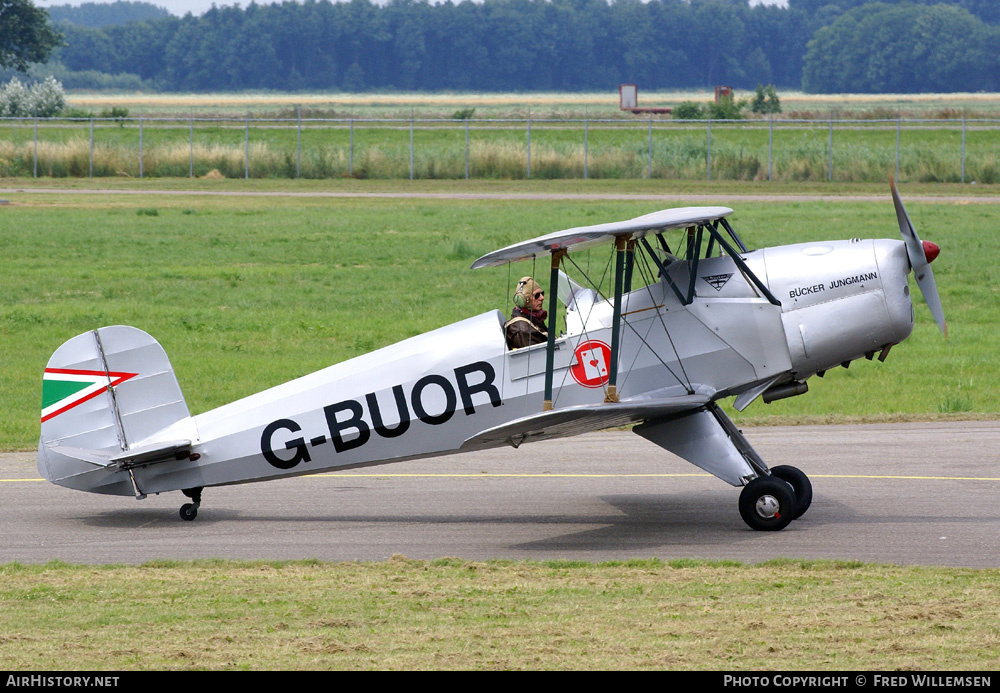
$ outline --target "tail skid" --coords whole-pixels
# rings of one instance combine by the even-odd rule
[[[60,346],[50,359],[43,378],[43,395],[38,464],[39,472],[50,482],[76,489],[109,494],[143,496],[129,473],[132,466],[188,456],[193,439],[157,441],[155,434],[190,416],[180,388],[164,350],[151,336],[133,327],[111,326],[78,335]]]

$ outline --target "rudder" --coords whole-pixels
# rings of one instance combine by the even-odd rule
[[[136,327],[110,326],[79,335],[67,341],[54,352],[44,371],[38,469],[45,478],[57,484],[94,492],[132,495],[133,488],[129,478],[110,463],[111,457],[142,443],[158,432],[190,415],[166,353],[155,339]]]

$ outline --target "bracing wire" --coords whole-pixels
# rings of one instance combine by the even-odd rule
[[[686,373],[676,347],[667,329],[661,312],[657,311],[658,318],[671,346],[682,372],[683,378],[676,373],[629,321],[624,315],[623,322],[635,335],[679,384],[691,392],[692,390],[690,379]],[[642,263],[639,267],[640,274],[650,296],[651,303],[654,302],[651,290],[652,272],[648,265],[648,260],[643,254]],[[594,287],[600,297],[600,289],[586,273],[567,255],[566,257],[570,262],[581,274],[590,285]],[[586,342],[590,338],[586,325],[589,319],[589,313],[583,321],[583,335]],[[560,388],[564,385],[568,374],[568,368],[560,384]],[[606,277],[611,261],[610,258],[601,281]],[[606,395],[607,388],[603,387]],[[628,374],[622,384],[627,380]]]
[[[524,379],[525,385],[524,410],[525,414],[529,414],[529,403],[531,372],[531,367],[532,351],[529,346],[526,362],[526,371],[527,375]],[[533,255],[532,258],[532,263],[531,276],[534,280],[536,266],[537,256]],[[551,302],[549,307],[551,308]]]
[[[600,288],[596,286],[585,271],[567,254],[562,259],[568,260],[580,273],[587,283],[593,286],[599,297],[601,297]],[[590,304],[587,315],[582,318],[582,333],[585,341],[590,341],[590,336],[586,326],[597,302],[596,300]],[[560,392],[565,385],[570,369],[568,368],[564,371],[559,388]],[[604,275],[602,277],[602,283],[606,275],[611,263],[610,257],[608,263],[605,267]],[[602,389],[605,395],[608,396],[608,388],[602,384]],[[588,266],[589,268],[590,255],[588,251]]]
[[[507,355],[508,350],[505,322],[502,328],[503,332],[503,337],[501,351],[501,383],[505,385],[507,381],[506,377]],[[511,283],[512,263],[508,262],[507,265],[507,292],[506,292],[504,317],[511,314],[511,309],[510,305],[512,300]]]
[[[690,379],[685,369],[681,358],[668,329],[667,328],[661,311],[657,311],[658,318],[670,345],[684,378],[683,381],[674,373],[651,347],[649,348],[679,383],[687,388],[690,394],[693,390]],[[640,267],[640,272],[647,283],[646,288],[652,302],[652,293],[650,288],[652,279],[652,268],[649,267],[649,258],[644,254],[642,254],[642,264]],[[646,276],[642,268],[649,273],[649,281],[646,280]]]
[[[678,376],[642,335],[640,335],[636,327],[623,316],[624,322],[640,341],[680,385],[686,388],[690,394],[692,390],[687,374],[684,371],[682,363],[671,338],[667,331],[660,311],[657,311],[661,324],[672,347],[678,362],[681,366],[682,372],[688,381],[687,383]],[[646,284],[646,289],[649,296],[651,304],[655,304],[655,300],[652,294],[649,281],[652,277],[652,273],[646,263],[645,268],[649,273],[644,272],[643,265],[639,266],[640,275]],[[642,262],[647,263],[644,257]],[[638,350],[635,357],[638,358]],[[626,374],[626,382],[628,377]]]
[[[591,285],[603,300],[610,300],[609,298],[602,295],[600,289],[600,284],[595,284],[585,271],[577,265],[570,255],[567,254],[565,257],[580,273],[585,280]],[[602,284],[605,279],[610,268],[613,256],[608,260],[600,281]]]

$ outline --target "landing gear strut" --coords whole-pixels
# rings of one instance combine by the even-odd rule
[[[201,502],[202,487],[182,490],[183,494],[194,502],[185,504],[180,508],[179,515],[184,521],[193,521],[197,516],[197,512]]]

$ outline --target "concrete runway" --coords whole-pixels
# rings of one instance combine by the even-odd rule
[[[196,521],[180,521],[177,510],[186,499],[179,493],[136,499],[93,495],[63,489],[38,479],[34,453],[0,454],[0,562],[139,563],[155,559],[225,558],[258,559],[382,560],[394,554],[423,559],[450,556],[472,559],[572,559],[594,561],[648,557],[731,559],[752,563],[775,558],[833,559],[913,565],[1000,567],[1000,422],[941,422],[929,423],[748,428],[744,432],[769,465],[794,464],[811,476],[815,494],[811,510],[780,533],[752,532],[737,511],[737,490],[629,432],[606,432],[479,453],[257,484],[207,489]]]

